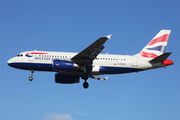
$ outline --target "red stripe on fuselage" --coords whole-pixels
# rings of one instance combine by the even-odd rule
[[[168,42],[169,36],[171,34],[165,34],[155,39],[151,40],[151,42],[147,45],[149,46],[159,42]]]
[[[45,53],[35,52],[30,52],[32,53],[28,53],[25,55],[32,54],[47,54],[49,53]]]

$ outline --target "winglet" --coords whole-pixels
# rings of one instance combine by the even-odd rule
[[[111,34],[107,36],[106,36],[109,40],[112,35],[113,34]]]
[[[104,80],[107,81],[108,77],[105,77]]]

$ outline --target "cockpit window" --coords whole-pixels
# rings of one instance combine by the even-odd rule
[[[18,54],[17,57],[22,57],[24,55],[22,54]]]

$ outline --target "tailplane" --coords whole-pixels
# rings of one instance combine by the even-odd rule
[[[172,52],[168,52],[164,53],[161,55],[149,61],[151,63],[161,63],[165,66],[173,65],[175,63],[171,60],[167,60],[167,59],[171,53]]]
[[[157,63],[161,62],[162,63],[168,58],[171,53],[172,52],[167,52],[165,53],[164,53],[161,55],[149,61],[151,63]]]
[[[139,54],[143,57],[150,58],[155,58],[163,54],[167,45],[168,41],[171,31],[172,30],[161,30],[147,45],[143,48]]]

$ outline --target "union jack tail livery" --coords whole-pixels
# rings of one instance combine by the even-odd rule
[[[160,55],[163,54],[167,45],[171,30],[161,30],[149,43],[145,46],[139,54],[143,57],[150,58],[155,58]]]

